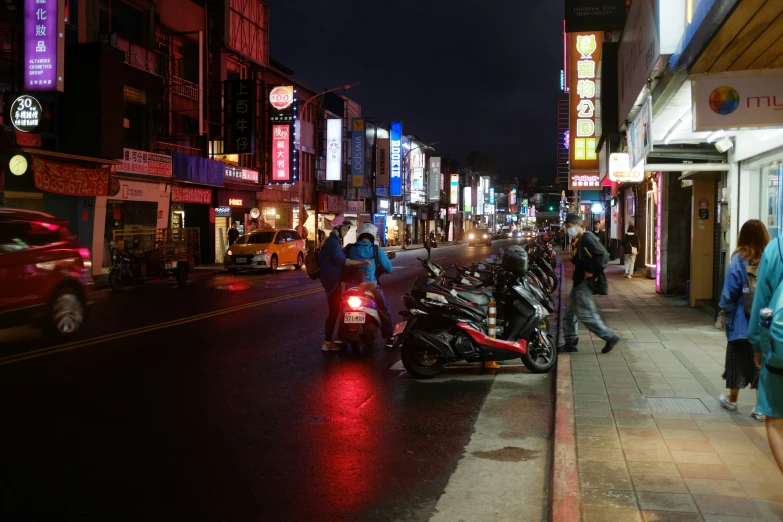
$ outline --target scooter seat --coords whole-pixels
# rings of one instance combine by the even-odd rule
[[[473,292],[465,290],[457,290],[458,296],[472,303],[482,306],[488,305],[491,300],[489,295],[481,292]]]

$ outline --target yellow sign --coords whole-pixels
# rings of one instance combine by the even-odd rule
[[[570,166],[572,170],[591,169],[598,169],[598,160],[596,150],[597,142],[596,129],[597,65],[599,61],[603,35],[594,33],[571,33],[570,38],[570,60],[571,64],[570,87],[570,140],[571,162]]]
[[[363,131],[364,129],[364,119],[360,118],[355,118],[357,119],[353,119],[353,131]]]

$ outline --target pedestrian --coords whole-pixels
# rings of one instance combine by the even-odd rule
[[[343,249],[343,240],[353,224],[342,216],[337,216],[332,222],[332,231],[325,241],[319,253],[320,281],[324,289],[327,298],[328,312],[325,324],[325,330],[324,341],[322,345],[322,351],[336,351],[341,349],[333,340],[335,326],[339,315],[342,297],[342,289],[341,280],[345,266],[354,266],[370,263],[365,260],[348,260]]]
[[[238,227],[236,221],[234,224],[233,222],[231,229],[229,229],[228,234],[229,247],[235,243],[239,236]]]
[[[781,472],[783,472],[783,353],[783,342],[779,330],[779,318],[770,325],[774,330],[766,331],[762,334],[760,315],[761,309],[774,308],[773,317],[778,318],[783,309],[783,243],[779,237],[770,242],[765,249],[760,261],[753,304],[749,320],[748,337],[754,351],[754,360],[760,371],[759,375],[756,411],[766,416],[766,429],[770,447]],[[767,335],[774,332],[775,336]]]
[[[321,229],[319,229],[317,234],[317,238],[316,251],[320,251],[321,250],[326,239],[326,235],[324,231]]]
[[[632,279],[634,270],[636,257],[639,252],[639,239],[635,232],[635,227],[630,224],[621,242],[625,256],[625,273],[624,277]]]
[[[573,283],[564,317],[563,327],[565,343],[561,350],[565,352],[578,352],[578,325],[581,320],[592,333],[606,342],[601,353],[608,353],[616,346],[620,339],[615,332],[604,324],[599,315],[593,299],[594,294],[608,295],[608,284],[604,272],[608,259],[608,253],[596,235],[585,229],[582,219],[578,215],[569,214],[566,219],[566,227],[568,236],[576,241],[573,258],[574,267],[573,276]]]
[[[605,246],[606,244],[606,236],[605,232],[601,229],[601,225],[599,221],[596,221],[593,226],[593,231],[596,236],[601,244]]]
[[[728,345],[725,360],[725,371],[722,377],[726,383],[726,388],[730,390],[729,395],[720,397],[719,401],[722,407],[730,411],[736,411],[739,390],[751,385],[751,389],[756,389],[758,382],[758,370],[755,365],[752,346],[748,340],[748,324],[759,261],[769,240],[768,231],[762,222],[754,219],[746,222],[742,227],[739,235],[737,247],[732,256],[725,280],[719,304],[724,313]],[[764,416],[756,411],[755,406],[750,416],[759,421],[764,421]],[[747,310],[744,302],[748,302]]]

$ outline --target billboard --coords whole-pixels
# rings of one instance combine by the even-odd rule
[[[512,188],[509,194],[509,205],[517,205],[517,188]]]
[[[599,172],[572,172],[569,173],[569,179],[568,190],[594,190],[600,188],[601,184]]]
[[[459,198],[459,174],[450,174],[450,205],[457,205]]]
[[[468,212],[468,213],[472,212],[472,192],[470,186],[466,186],[463,190],[463,212]]]
[[[64,54],[65,10],[66,0],[24,0],[24,66],[23,77],[24,91],[64,91]]]
[[[571,57],[570,88],[570,161],[570,169],[575,170],[583,170],[598,169],[598,157],[596,153],[597,140],[596,129],[596,101],[598,93],[596,88],[597,66],[601,53],[603,33],[599,32],[592,33],[574,33],[569,35],[569,53]]]
[[[269,121],[274,124],[292,124],[294,121],[294,110],[293,106],[294,102],[294,87],[290,85],[283,85],[272,88],[269,95]]]
[[[351,163],[352,185],[356,189],[364,186],[365,143],[365,120],[362,118],[353,118],[352,123],[351,150]]]
[[[252,79],[225,81],[224,117],[224,154],[249,154],[255,152],[255,120],[256,116],[255,99],[255,87]]]
[[[272,180],[277,182],[289,180],[290,163],[290,125],[273,125],[272,130],[272,147],[273,153],[272,176]]]
[[[376,187],[388,187],[390,182],[389,155],[390,141],[387,137],[382,139],[378,139],[377,143],[376,170]]]
[[[692,82],[693,110],[693,131],[717,130],[727,128],[750,128],[783,126],[783,75],[782,69],[768,69],[744,73],[707,74],[695,76]]]
[[[429,160],[429,170],[427,198],[430,201],[436,201],[440,199],[441,162],[441,157],[431,157]]]
[[[626,0],[565,0],[565,20],[566,32],[591,31],[611,31],[623,29],[626,12]]]
[[[342,118],[327,119],[326,152],[326,181],[340,181],[342,178]]]
[[[643,169],[632,169],[629,153],[613,153],[609,155],[608,172],[609,180],[613,182],[641,182],[644,178],[644,173]]]
[[[402,122],[392,122],[390,126],[390,196],[402,196],[402,183],[401,179],[402,167]]]

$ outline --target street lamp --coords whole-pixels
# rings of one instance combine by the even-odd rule
[[[301,136],[303,127],[302,115],[304,114],[307,107],[313,100],[328,93],[340,90],[348,90],[359,85],[361,82],[356,82],[351,84],[347,84],[326,90],[312,96],[306,101],[299,112],[300,129],[298,138],[299,140],[299,150],[302,150]],[[301,175],[302,169],[300,161],[298,179],[299,183],[299,220],[298,233],[304,237],[305,208],[304,207],[304,187],[303,180]],[[317,183],[316,179],[313,183]]]
[[[426,149],[434,150],[432,146],[441,143],[441,141],[436,141],[428,144],[424,144],[410,149],[403,157],[402,162],[402,176],[403,180],[402,187],[402,201],[403,233],[402,250],[406,250],[406,243],[405,232],[407,224],[406,199],[406,192],[407,178],[405,171],[406,160],[409,154],[415,150],[423,148]]]

